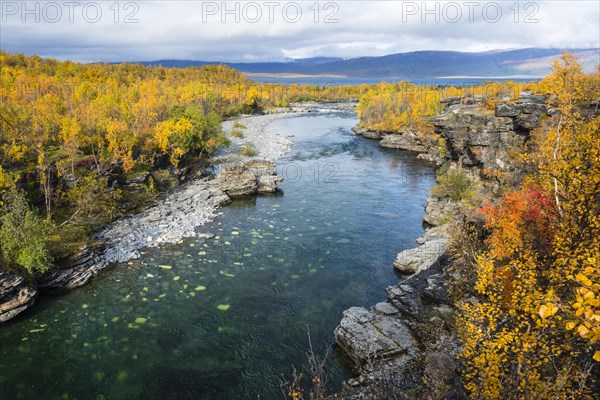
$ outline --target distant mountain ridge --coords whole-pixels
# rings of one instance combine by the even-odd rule
[[[482,52],[435,51],[419,51],[400,53],[377,57],[362,57],[345,59],[328,57],[309,58],[280,62],[237,63],[207,61],[181,60],[162,60],[142,62],[140,64],[180,68],[194,66],[224,64],[248,74],[264,74],[337,75],[351,77],[388,77],[411,78],[430,78],[456,76],[467,77],[508,77],[512,76],[541,77],[549,74],[551,62],[565,50],[575,54],[580,60],[585,70],[592,71],[600,62],[600,49],[591,49],[527,48],[514,50],[498,50]]]

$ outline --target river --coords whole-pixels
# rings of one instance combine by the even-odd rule
[[[316,354],[321,357],[331,349],[326,366],[330,391],[340,388],[342,380],[353,375],[346,358],[334,345],[333,330],[341,319],[342,311],[351,306],[368,306],[384,299],[383,288],[399,280],[391,265],[399,249],[414,246],[414,240],[423,232],[422,218],[427,192],[434,182],[432,166],[416,159],[413,154],[380,148],[375,141],[355,136],[349,129],[357,123],[354,112],[330,111],[275,119],[266,129],[291,137],[294,143],[288,156],[278,162],[279,173],[286,177],[279,194],[239,200],[221,210],[222,214],[203,229],[216,235],[211,239],[189,238],[177,244],[145,250],[141,259],[111,267],[88,285],[64,295],[42,296],[35,307],[0,327],[0,398],[8,399],[284,399],[279,382],[291,379],[293,368],[302,370],[307,363],[308,331]]]

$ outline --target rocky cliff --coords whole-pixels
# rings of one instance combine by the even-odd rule
[[[430,196],[426,204],[424,220],[428,227],[425,234],[418,239],[415,248],[400,252],[393,263],[394,267],[408,276],[396,285],[386,288],[386,300],[370,308],[353,307],[345,311],[342,319],[335,331],[336,342],[344,350],[355,365],[358,377],[345,382],[343,391],[331,398],[340,399],[451,399],[467,398],[458,381],[456,359],[459,348],[453,323],[454,309],[447,292],[450,261],[446,253],[452,234],[451,221],[466,218],[463,212],[467,207],[449,196],[436,197]],[[439,115],[431,119],[437,134],[444,139],[445,153],[442,160],[447,166],[461,170],[474,181],[481,184],[483,196],[492,196],[498,181],[497,175],[489,174],[490,170],[503,172],[510,179],[522,174],[516,155],[522,154],[533,129],[539,125],[541,118],[556,111],[545,104],[545,98],[524,93],[516,103],[501,103],[493,111],[476,104],[470,104],[459,98],[445,100],[447,108]]]
[[[444,139],[446,150],[446,160],[456,163],[465,168],[490,169],[498,169],[505,172],[514,172],[519,173],[515,156],[522,153],[524,144],[530,137],[531,131],[538,126],[541,118],[556,112],[553,108],[546,106],[544,97],[524,94],[513,104],[503,103],[499,104],[494,111],[475,104],[462,104],[458,101],[448,103],[446,110],[441,114],[430,119],[435,128],[435,132]]]

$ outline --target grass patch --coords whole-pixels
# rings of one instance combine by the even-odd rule
[[[235,120],[233,126],[234,129],[245,129],[246,127],[245,125],[238,120]]]
[[[242,146],[241,155],[248,157],[252,157],[258,155],[258,152],[253,146],[249,145],[245,145],[243,147]]]
[[[231,131],[232,136],[238,138],[243,138],[244,136],[243,131],[241,129],[235,128]]]

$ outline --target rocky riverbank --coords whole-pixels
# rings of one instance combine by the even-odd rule
[[[231,133],[234,121],[223,122],[223,129],[233,142],[233,146],[217,155],[215,162],[221,166],[219,174],[214,177],[187,177],[188,182],[173,190],[154,205],[137,214],[113,222],[95,235],[95,248],[83,248],[79,254],[62,261],[48,274],[29,281],[7,270],[0,269],[0,323],[9,320],[34,304],[36,295],[43,290],[68,290],[85,285],[97,274],[114,263],[139,258],[141,249],[169,243],[176,243],[186,237],[198,236],[211,237],[210,232],[200,232],[199,228],[213,219],[218,213],[218,209],[236,197],[275,192],[283,178],[277,175],[274,161],[284,156],[289,150],[292,143],[289,139],[267,131],[266,128],[273,120],[318,110],[314,104],[294,105],[291,109],[277,109],[268,114],[242,117],[238,119],[245,126],[243,139],[233,137]],[[238,153],[242,144],[250,145],[258,152],[250,158]]]
[[[424,136],[409,130],[398,132],[392,132],[376,131],[356,126],[351,130],[356,134],[371,139],[378,140],[381,147],[416,152],[421,153],[420,158],[432,161],[439,155],[439,151],[437,141],[433,138]]]
[[[471,218],[464,212],[470,208],[462,202],[446,197],[430,197],[426,203],[424,220],[428,227],[424,235],[417,239],[417,247],[399,252],[393,264],[400,272],[411,275],[386,289],[386,300],[369,308],[353,307],[345,311],[335,333],[336,342],[348,355],[355,365],[358,376],[345,382],[343,391],[331,399],[457,399],[466,398],[459,381],[456,358],[460,348],[453,322],[455,310],[447,291],[450,274],[456,274],[446,250],[453,239],[453,223]],[[543,97],[522,94],[520,99],[512,104],[500,104],[493,110],[456,99],[446,100],[447,107],[443,113],[431,119],[436,131],[445,142],[444,162],[451,168],[459,169],[477,183],[480,197],[484,199],[492,198],[497,187],[503,184],[502,179],[513,179],[521,173],[514,155],[521,154],[532,130],[537,127],[541,118],[556,111],[546,105]],[[489,175],[484,172],[491,170],[502,173]],[[452,280],[461,279],[453,275]]]
[[[34,303],[37,290],[26,282],[24,278],[13,274],[6,270],[0,270],[0,323],[8,320],[12,318],[29,307]]]
[[[240,151],[246,146],[256,150],[256,154],[249,157],[251,159],[258,159],[272,161],[278,160],[285,156],[293,143],[288,136],[280,136],[270,132],[265,128],[275,120],[303,114],[319,112],[329,112],[343,110],[353,110],[357,103],[333,103],[329,104],[323,103],[306,102],[304,103],[292,104],[290,108],[277,108],[269,110],[264,115],[248,116],[237,119],[223,122],[223,128],[232,142],[231,148],[218,157],[223,160],[238,160]],[[238,133],[239,137],[233,134],[237,129]]]

